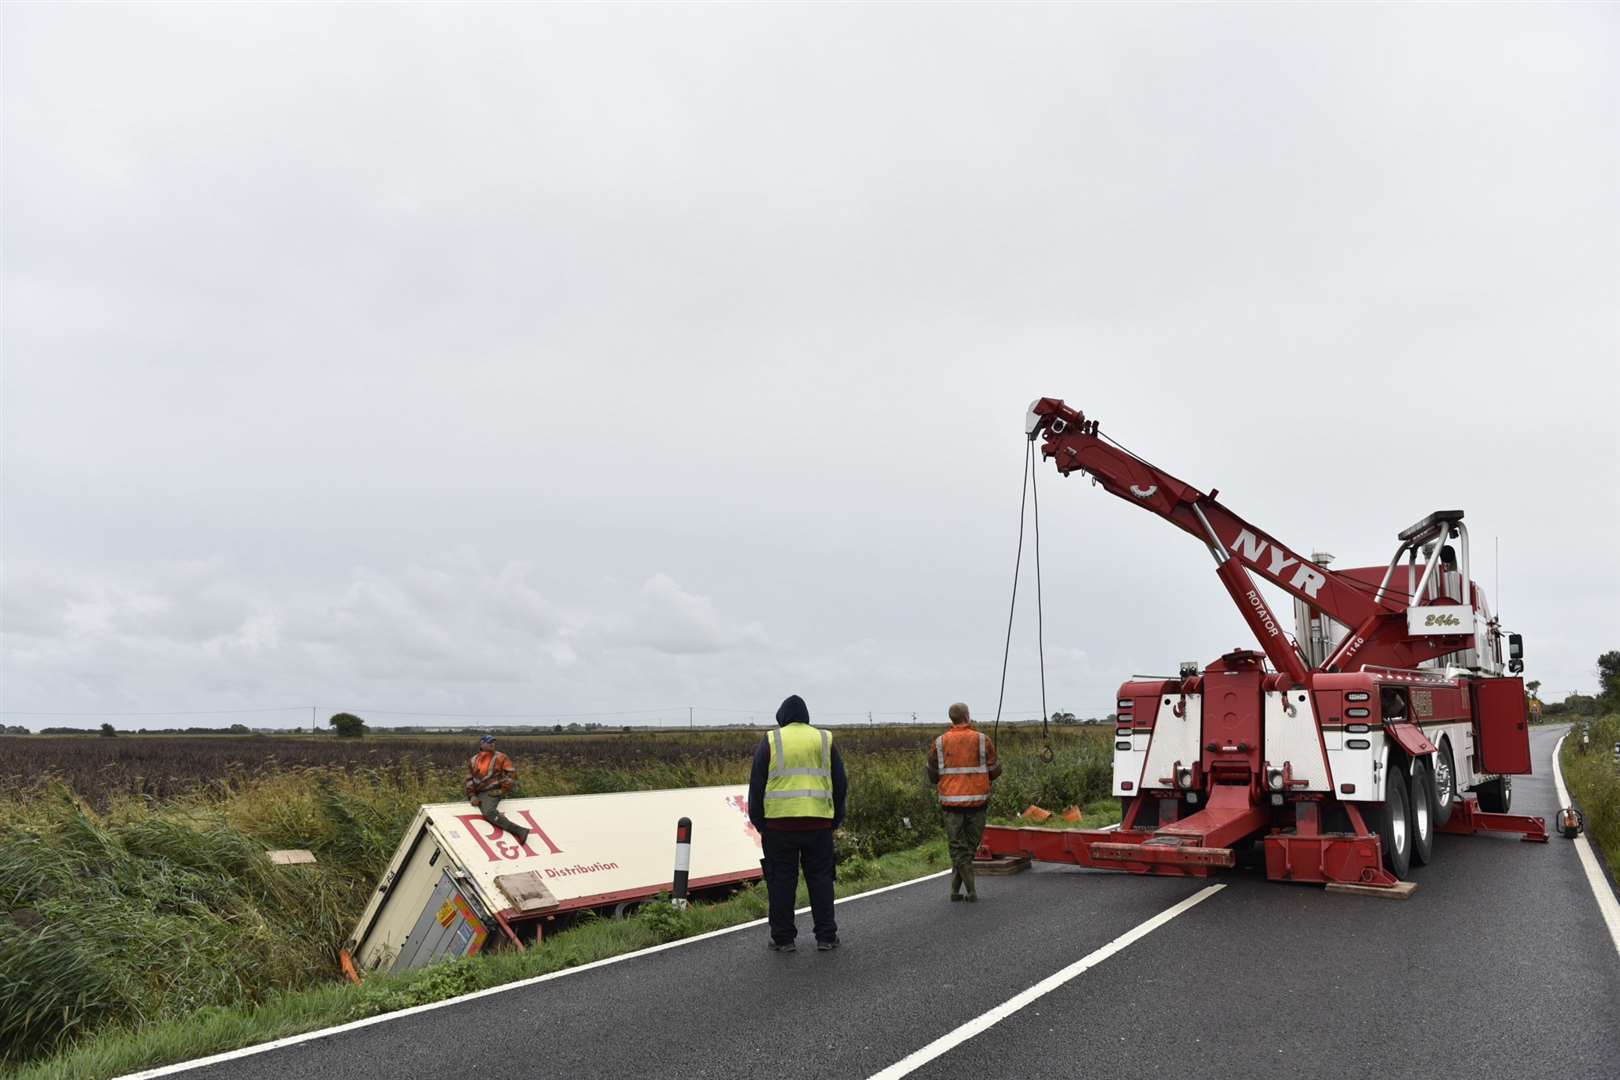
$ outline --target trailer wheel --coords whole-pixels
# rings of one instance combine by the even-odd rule
[[[1449,821],[1457,800],[1457,785],[1454,758],[1449,740],[1443,739],[1434,758],[1434,796],[1433,807],[1434,829],[1443,829]]]
[[[1412,826],[1411,862],[1416,865],[1427,865],[1432,857],[1434,826],[1433,810],[1435,790],[1428,765],[1425,760],[1418,758],[1411,761],[1409,769],[1408,801]]]
[[[1390,776],[1386,779],[1384,801],[1380,806],[1368,806],[1363,813],[1380,839],[1385,867],[1398,879],[1406,878],[1410,869],[1412,833],[1405,776],[1399,768],[1392,766]]]
[[[1511,806],[1511,777],[1501,776],[1476,788],[1481,810],[1491,813],[1508,813]]]

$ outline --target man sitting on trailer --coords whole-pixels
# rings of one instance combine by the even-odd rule
[[[499,801],[510,793],[515,783],[516,775],[515,767],[507,755],[495,749],[495,736],[487,734],[481,737],[479,751],[469,759],[469,773],[465,786],[471,804],[477,807],[485,820],[511,835],[520,845],[526,842],[530,830],[509,820],[499,812]]]
[[[968,706],[962,702],[950,706],[948,714],[952,727],[930,744],[927,761],[928,778],[937,785],[952,864],[950,900],[976,902],[973,862],[983,835],[992,783],[1002,771],[991,739],[973,727]]]

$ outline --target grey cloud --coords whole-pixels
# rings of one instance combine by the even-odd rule
[[[10,6],[4,38],[4,367],[0,370],[2,707],[151,709],[318,700],[424,710],[584,712],[687,702],[762,711],[793,690],[826,712],[931,711],[964,697],[983,715],[997,691],[1015,532],[1022,410],[1041,394],[1070,398],[1120,439],[1300,548],[1326,547],[1353,564],[1385,560],[1394,531],[1439,505],[1465,507],[1482,548],[1501,538],[1504,616],[1530,639],[1532,670],[1556,695],[1591,684],[1590,659],[1620,639],[1618,326],[1620,22],[1608,7],[884,6]],[[1049,704],[1105,713],[1118,681],[1247,640],[1199,545],[1085,486],[1041,474]],[[1007,696],[1025,714],[1039,706],[1032,611],[1020,611]]]

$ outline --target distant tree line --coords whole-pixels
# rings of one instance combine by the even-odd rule
[[[1113,724],[1116,719],[1115,714],[1109,714],[1104,718],[1091,717],[1079,718],[1076,714],[1066,711],[1058,711],[1051,714],[1050,723],[1060,725],[1092,725],[1106,723]]]

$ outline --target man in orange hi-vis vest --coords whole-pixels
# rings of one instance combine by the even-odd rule
[[[973,727],[967,704],[957,703],[949,707],[950,729],[933,740],[928,753],[927,767],[930,780],[936,783],[952,862],[951,900],[975,902],[976,896],[973,862],[984,830],[992,783],[1002,771],[990,738]]]
[[[471,804],[478,807],[484,819],[509,834],[521,845],[526,841],[530,830],[509,820],[499,812],[499,801],[511,792],[516,778],[515,768],[507,755],[495,749],[495,737],[487,734],[480,738],[479,751],[469,759],[468,767],[469,773],[465,786]]]

